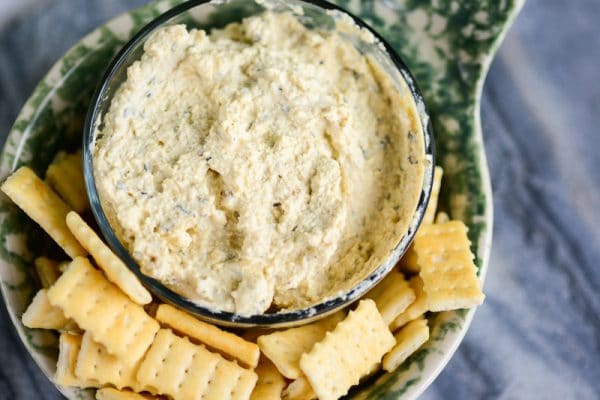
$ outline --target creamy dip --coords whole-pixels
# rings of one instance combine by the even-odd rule
[[[306,29],[293,15],[268,12],[208,33],[176,25],[158,30],[147,39],[141,59],[128,68],[127,78],[115,95],[98,133],[94,151],[94,172],[103,208],[114,230],[146,274],[159,280],[175,291],[201,305],[246,315],[281,309],[297,309],[319,302],[355,285],[384,261],[406,231],[417,204],[423,179],[423,141],[417,111],[408,87],[398,87],[376,62],[361,54],[348,40],[336,33]]]

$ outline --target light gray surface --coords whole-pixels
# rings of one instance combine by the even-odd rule
[[[495,223],[492,255],[485,288],[486,302],[477,313],[465,340],[445,370],[422,397],[429,399],[600,399],[600,215],[600,132],[598,120],[600,113],[600,1],[529,0],[501,49],[487,79],[482,104],[482,123],[494,190]],[[14,0],[0,0],[0,21],[4,21],[0,27],[0,136],[2,143],[19,109],[35,85],[55,60],[88,31],[109,18],[144,1],[90,0],[36,0],[39,4],[17,16],[7,14],[18,10]],[[11,327],[4,306],[0,309],[0,399],[56,399],[60,396],[36,368]],[[27,9],[33,0],[20,4]]]

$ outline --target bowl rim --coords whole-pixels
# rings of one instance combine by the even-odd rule
[[[125,248],[110,225],[102,207],[94,178],[92,153],[94,145],[96,124],[99,119],[99,107],[112,80],[134,48],[159,26],[180,14],[195,7],[214,2],[214,0],[190,0],[167,10],[147,24],[126,43],[111,61],[93,95],[86,115],[83,133],[83,170],[86,189],[92,213],[108,245],[124,263],[152,293],[164,301],[188,312],[204,320],[223,326],[242,328],[254,327],[271,328],[289,327],[307,323],[330,314],[356,301],[370,290],[390,272],[410,245],[423,218],[430,197],[435,163],[435,147],[433,129],[422,95],[411,72],[402,59],[387,41],[364,21],[342,7],[324,0],[295,0],[295,1],[318,7],[325,11],[335,11],[349,16],[358,27],[368,31],[384,49],[393,65],[402,77],[410,92],[418,112],[424,141],[424,170],[423,183],[416,208],[408,228],[383,262],[358,283],[341,295],[327,298],[307,307],[296,310],[252,315],[248,316],[221,310],[214,309],[195,303],[165,286],[162,282],[143,273],[138,264]]]

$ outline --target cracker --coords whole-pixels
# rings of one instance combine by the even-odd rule
[[[61,273],[58,267],[59,262],[45,257],[39,257],[34,260],[34,265],[42,286],[44,288],[48,288],[54,284],[60,275]]]
[[[333,330],[338,323],[343,319],[343,312],[337,312],[331,316],[319,321],[310,324],[275,332],[267,335],[260,336],[257,340],[258,345],[265,356],[269,358],[285,378],[295,379],[301,376],[300,361],[302,354],[311,350],[314,344],[322,340],[325,336],[327,332]]]
[[[155,397],[144,395],[127,390],[120,390],[108,387],[104,387],[106,388],[101,388],[96,391],[96,400],[145,400],[152,399]]]
[[[61,200],[59,196],[55,193],[28,167],[21,167],[5,180],[0,189],[17,204],[26,214],[43,228],[64,250],[70,257],[85,256],[86,252],[69,230],[64,219],[71,208]]]
[[[323,340],[315,344],[310,352],[303,354],[300,360],[300,367],[320,400],[334,400],[346,394],[351,387],[359,383],[360,378],[368,373],[395,344],[395,340],[387,325],[378,311],[375,302],[369,298],[360,301],[357,308],[349,313],[346,319],[338,324],[335,329],[327,334]]]
[[[374,300],[380,313],[385,321],[388,325],[410,305],[415,300],[416,296],[413,290],[409,285],[403,274],[396,271],[392,271],[374,288],[365,296]]]
[[[400,329],[395,335],[396,345],[383,357],[382,366],[384,370],[391,372],[398,368],[405,360],[425,343],[429,338],[429,330],[426,319],[421,317],[410,322]]]
[[[63,261],[58,263],[57,267],[61,274],[65,272],[68,267],[70,263],[70,261]]]
[[[41,289],[34,297],[32,301],[24,313],[21,318],[23,325],[29,328],[50,329],[62,329],[68,326],[70,320],[66,317],[61,309],[52,305],[49,301],[48,296],[47,289]]]
[[[161,329],[157,334],[153,343],[143,360],[137,374],[137,380],[157,393],[167,395],[177,399],[193,400],[198,399],[208,400],[212,399],[227,400],[249,399],[257,380],[257,375],[252,371],[245,369],[215,353],[210,352],[204,346],[192,344],[187,338],[178,337],[168,329]]]
[[[82,164],[82,156],[80,151],[72,154],[68,154],[61,152],[57,155],[46,171],[46,180],[49,184],[64,200],[72,209],[80,213],[86,211],[89,207],[89,203],[85,187]]]
[[[77,358],[80,348],[82,339],[80,335],[76,335],[65,333],[61,333],[59,340],[59,353],[56,370],[53,380],[55,384],[65,387],[96,387],[93,382],[86,382],[78,378],[75,374],[75,367]]]
[[[158,308],[156,315],[156,319],[160,322],[189,337],[203,343],[215,350],[237,359],[247,366],[253,368],[257,366],[260,354],[260,349],[255,343],[251,343],[232,333],[224,331],[213,325],[203,322],[184,312],[166,304],[161,304]]]
[[[66,217],[66,222],[69,229],[81,244],[90,254],[94,259],[96,263],[105,273],[108,279],[116,285],[135,302],[142,305],[150,303],[152,299],[151,295],[145,288],[133,272],[127,268],[121,259],[114,254],[111,250],[84,221],[76,212],[69,212]]]
[[[133,363],[125,363],[117,357],[108,353],[104,346],[94,341],[89,331],[83,335],[75,369],[75,374],[79,379],[89,382],[96,382],[99,387],[110,385],[114,386],[119,389],[127,387],[139,391],[145,390],[137,381],[135,376],[141,362],[141,357]]]
[[[151,344],[155,334],[159,328],[159,324],[145,313],[142,307],[132,301],[90,264],[86,258],[77,258],[71,262],[68,268],[48,292],[50,303],[61,308],[66,316],[73,319],[81,328],[91,333],[95,341],[105,346],[109,353],[118,357],[126,363],[131,364],[140,358]]]
[[[435,166],[434,173],[431,191],[430,199],[425,212],[422,223],[425,224],[433,224],[435,217],[437,209],[439,195],[442,179],[443,173],[443,169],[439,166]]]
[[[69,319],[66,325],[58,330],[59,332],[64,333],[76,334],[79,335],[83,334],[83,331],[73,320]]]
[[[438,212],[435,219],[435,224],[442,224],[450,221],[450,218],[447,213],[443,212]]]
[[[251,400],[277,400],[281,399],[282,391],[286,384],[284,377],[280,373],[274,365],[267,359],[262,357],[255,371],[259,377],[251,396]]]
[[[222,359],[223,362],[219,363],[205,393],[199,398],[204,399],[218,400],[225,399],[249,399],[257,381],[257,374],[253,371],[242,368],[235,363]]]
[[[317,396],[310,384],[305,376],[300,376],[300,377],[291,382],[284,390],[281,397],[285,400],[312,400],[317,399]]]
[[[420,275],[423,281],[423,287],[427,297],[428,310],[435,312],[473,307],[481,304],[484,298],[477,275],[477,271],[470,248],[470,242],[467,235],[467,228],[462,221],[451,221],[443,224],[422,226],[415,241],[414,246],[418,259],[418,263],[421,267]]]
[[[417,255],[414,249],[414,242],[408,248],[402,257],[399,263],[399,269],[405,273],[410,274],[418,274],[420,270],[420,266],[418,264],[417,259]],[[418,230],[417,233],[418,236]]]
[[[359,384],[361,384],[366,381],[368,380],[376,374],[381,370],[381,362],[375,364],[373,364],[367,373],[364,374],[361,378]]]
[[[394,331],[409,322],[421,316],[428,311],[427,300],[427,296],[423,289],[423,282],[419,276],[415,276],[409,280],[409,284],[415,293],[416,297],[415,301],[402,313],[391,322],[390,329]]]
[[[241,335],[246,341],[251,341],[249,342],[257,343],[257,341],[258,337],[272,333],[278,330],[270,328],[269,328],[246,328]]]

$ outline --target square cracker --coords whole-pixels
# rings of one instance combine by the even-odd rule
[[[61,274],[65,272],[68,267],[70,263],[70,261],[62,261],[58,263],[57,267]]]
[[[317,399],[317,396],[310,384],[305,376],[302,376],[291,382],[283,392],[282,399],[287,400],[312,400]]]
[[[150,303],[152,299],[151,295],[141,283],[140,281],[130,269],[126,267],[122,260],[114,254],[111,250],[97,235],[76,212],[69,212],[66,217],[66,222],[68,227],[72,233],[93,258],[98,266],[103,270],[109,280],[117,286],[136,303],[142,305]]]
[[[395,318],[390,325],[390,329],[394,331],[409,322],[423,315],[428,311],[427,296],[423,289],[423,281],[419,276],[415,276],[410,279],[409,284],[416,296],[415,301],[408,306],[407,309]]]
[[[265,356],[269,358],[285,378],[295,379],[301,376],[300,361],[302,354],[311,350],[314,344],[322,340],[325,336],[327,332],[333,330],[338,323],[343,319],[344,315],[341,311],[318,321],[310,324],[284,330],[261,336],[257,340],[258,345]]]
[[[259,347],[254,343],[247,341],[232,333],[224,331],[213,325],[203,322],[184,312],[166,304],[161,304],[158,308],[156,315],[156,319],[160,322],[189,337],[205,344],[211,348],[237,359],[247,366],[253,368],[258,364],[260,353]]]
[[[154,399],[155,397],[144,395],[134,392],[127,390],[119,390],[114,388],[107,387],[101,388],[96,391],[96,400],[143,400]]]
[[[421,317],[410,322],[400,329],[395,335],[396,345],[383,357],[382,366],[384,370],[391,372],[398,368],[403,362],[429,339],[429,330],[426,319]]]
[[[151,344],[155,334],[159,328],[159,323],[147,315],[142,307],[132,301],[90,264],[86,258],[76,258],[48,292],[49,303],[61,308],[66,316],[73,319],[79,327],[90,333],[95,341],[103,345],[109,353],[118,357],[126,364],[131,364],[139,360]]]
[[[445,212],[441,211],[442,212],[438,212],[435,219],[435,224],[442,224],[450,221],[450,219],[449,215]]]
[[[70,257],[85,256],[86,252],[69,230],[64,219],[71,208],[55,193],[28,167],[21,167],[6,179],[0,189],[33,220],[43,228]]]
[[[82,388],[91,387],[97,387],[97,383],[80,379],[75,374],[76,361],[80,350],[82,338],[80,335],[75,335],[67,333],[61,333],[59,340],[59,354],[56,371],[53,381],[57,384],[64,387],[78,387]]]
[[[462,221],[452,221],[442,224],[422,226],[415,239],[414,248],[421,268],[420,275],[423,281],[423,287],[426,294],[429,311],[442,311],[473,307],[481,304],[484,298],[477,275],[477,269],[473,261],[474,257],[470,249],[470,242],[467,235],[467,228]]]
[[[67,154],[63,152],[59,152],[46,171],[46,180],[50,185],[65,201],[72,209],[78,212],[84,212],[89,208],[89,204],[84,181],[81,151],[71,154]]]
[[[420,267],[417,262],[417,255],[414,249],[414,241],[408,248],[402,257],[398,265],[400,270],[405,273],[410,274],[418,274],[420,270]],[[418,236],[418,230],[417,233]]]
[[[397,271],[393,270],[374,288],[365,296],[374,300],[380,313],[385,321],[388,325],[412,303],[413,303],[416,297],[414,290],[409,285],[403,274]]]
[[[360,378],[370,372],[373,366],[381,361],[382,356],[394,346],[395,340],[387,325],[379,313],[374,300],[365,299],[360,301],[357,308],[349,313],[346,319],[338,324],[332,332],[328,332],[322,341],[315,344],[310,352],[303,354],[300,361],[300,367],[320,400],[334,400],[346,394],[351,387],[359,383]]]
[[[251,400],[277,400],[281,399],[281,395],[286,383],[284,378],[273,364],[267,359],[264,356],[260,361],[255,371],[259,378],[251,396]]]
[[[433,224],[435,217],[437,209],[439,194],[444,170],[439,166],[435,166],[434,173],[431,191],[430,199],[425,212],[422,223],[425,224]]]
[[[62,272],[58,268],[59,262],[45,257],[37,257],[34,261],[35,268],[43,288],[48,288],[54,284]]]
[[[228,400],[249,399],[258,377],[254,372],[241,367],[234,362],[226,360],[218,354],[210,352],[204,346],[192,344],[187,338],[178,337],[168,329],[161,329],[157,334],[153,343],[143,360],[137,374],[137,380],[157,393],[168,395],[175,399],[194,400]]]
[[[278,330],[271,328],[262,328],[254,327],[252,328],[248,328],[243,331],[242,330],[241,337],[245,340],[253,343],[257,343],[257,341],[258,337],[272,333]]]
[[[137,381],[135,376],[141,362],[141,358],[132,364],[125,363],[118,358],[108,353],[104,346],[95,342],[88,331],[83,335],[75,369],[75,374],[80,380],[91,382],[96,382],[99,387],[110,385],[114,386],[119,389],[127,387],[139,391],[145,390]]]
[[[66,317],[61,309],[52,305],[49,301],[47,291],[47,289],[41,289],[34,297],[32,301],[24,313],[21,318],[23,324],[29,328],[52,329],[60,330],[68,326],[71,321]]]

